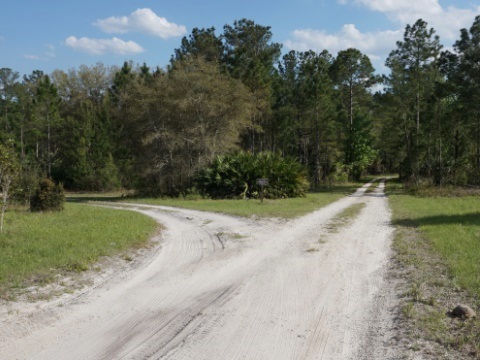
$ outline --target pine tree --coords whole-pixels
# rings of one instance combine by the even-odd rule
[[[423,116],[427,113],[428,102],[433,95],[435,82],[439,79],[438,63],[437,63],[441,48],[440,41],[433,28],[428,29],[425,21],[419,19],[413,26],[407,25],[405,29],[403,41],[397,42],[397,49],[391,52],[385,63],[392,71],[387,83],[393,93],[396,97],[398,102],[398,113],[400,117],[398,122],[403,131],[407,157],[403,166],[403,174],[411,176],[414,183],[418,185],[421,168],[424,164],[427,145],[426,140],[426,133],[422,133],[422,126],[428,127],[428,118]]]
[[[363,123],[370,120],[366,109],[371,100],[371,95],[368,91],[378,80],[374,75],[374,69],[368,57],[356,49],[352,48],[339,52],[333,63],[331,70],[332,77],[338,86],[341,102],[341,117],[346,117],[346,123],[343,121],[345,130],[343,138],[344,143],[345,163],[350,169],[349,177],[358,179],[364,169],[370,164],[365,165],[365,159],[373,160],[370,155],[371,151],[371,147],[364,144],[364,135],[361,130],[370,126]],[[360,149],[366,152],[363,154],[359,154]],[[359,162],[363,165],[358,165],[359,159],[363,159]]]
[[[252,116],[248,135],[245,139],[245,146],[253,153],[263,150],[272,145],[269,140],[271,133],[264,133],[272,127],[269,123],[272,100],[272,79],[275,71],[274,67],[280,56],[281,44],[271,42],[272,36],[271,28],[256,24],[251,20],[243,19],[234,22],[233,26],[225,25],[223,37],[226,47],[225,62],[230,73],[234,78],[238,79],[250,89],[252,103],[255,110]]]

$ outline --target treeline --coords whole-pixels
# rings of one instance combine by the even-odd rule
[[[386,64],[391,70],[391,74],[385,79],[386,93],[376,95],[378,120],[381,126],[378,148],[382,150],[384,163],[391,169],[398,169],[402,177],[417,185],[426,180],[438,185],[449,184],[480,184],[480,24],[480,16],[477,16],[471,28],[461,30],[460,39],[454,43],[454,52],[442,51],[439,38],[431,28],[422,20],[418,20],[414,25],[406,27],[403,41],[397,42],[397,48],[389,54]]]
[[[125,62],[121,68],[98,64],[65,71],[56,69],[50,76],[38,70],[20,79],[18,72],[6,68],[0,69],[0,136],[3,144],[12,139],[21,167],[17,193],[28,199],[40,178],[49,177],[72,190],[108,190],[124,187],[155,194],[177,194],[193,187],[196,176],[220,156],[242,150],[254,155],[269,152],[296,159],[307,168],[312,186],[348,179],[357,179],[366,172],[399,172],[403,178],[417,184],[426,180],[438,184],[480,184],[480,16],[469,30],[462,30],[454,52],[443,51],[434,30],[421,20],[406,28],[403,41],[398,42],[385,64],[392,70],[389,76],[377,76],[368,56],[355,49],[347,49],[334,56],[327,51],[289,52],[282,57],[280,44],[272,42],[271,28],[243,19],[223,27],[223,33],[217,34],[214,28],[194,29],[175,50],[168,68],[162,69]],[[371,90],[377,85],[384,90],[375,93]]]

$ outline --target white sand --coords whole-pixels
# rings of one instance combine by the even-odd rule
[[[80,359],[186,359],[205,360],[246,359],[250,360],[309,359],[391,359],[399,358],[387,344],[393,335],[393,308],[397,305],[394,293],[386,275],[393,229],[390,225],[390,213],[381,182],[374,193],[364,194],[365,188],[313,213],[292,221],[246,219],[204,212],[154,206],[126,205],[132,209],[153,217],[167,227],[161,238],[161,249],[148,256],[135,269],[114,274],[101,284],[74,296],[66,297],[34,310],[0,312],[0,359],[40,359],[51,360]],[[359,216],[347,225],[335,231],[329,230],[326,224],[346,207],[359,202],[366,204]]]

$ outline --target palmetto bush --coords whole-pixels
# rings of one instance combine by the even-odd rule
[[[264,197],[269,198],[277,198],[300,197],[305,195],[309,187],[306,170],[302,164],[290,157],[284,157],[277,153],[262,153],[255,155],[244,152],[239,152],[234,154],[219,156],[213,160],[209,166],[200,171],[196,179],[196,186],[199,190],[213,198],[258,198],[260,194],[260,186],[256,184],[258,179],[263,178],[268,179],[269,183],[264,189]]]

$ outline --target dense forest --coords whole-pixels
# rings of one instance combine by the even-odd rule
[[[327,51],[290,52],[282,55],[280,44],[273,42],[271,29],[244,18],[224,27],[223,33],[217,34],[215,28],[195,29],[183,39],[165,69],[125,62],[122,67],[109,67],[100,63],[68,70],[56,70],[50,75],[38,70],[22,77],[14,69],[0,68],[0,178],[5,178],[12,160],[17,164],[16,197],[28,199],[41,179],[48,177],[70,190],[107,190],[125,188],[156,194],[178,194],[192,188],[199,173],[224,157],[234,154],[274,154],[298,161],[305,169],[312,187],[348,179],[357,179],[365,173],[400,173],[401,178],[413,184],[480,184],[480,15],[469,29],[462,29],[452,51],[443,51],[435,30],[422,20],[406,27],[402,41],[397,42],[387,59],[389,75],[377,76],[368,56],[353,48],[345,49],[334,56]]]

